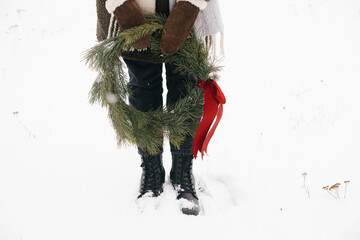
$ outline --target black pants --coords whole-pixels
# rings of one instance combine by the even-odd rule
[[[144,112],[156,109],[163,106],[163,99],[162,76],[163,64],[158,64],[124,59],[128,69],[130,79],[129,80],[129,84],[132,94],[129,98],[129,104],[136,109]],[[166,100],[166,104],[176,102],[178,99],[187,95],[185,84],[190,79],[186,76],[180,75],[174,72],[176,66],[169,64],[165,64],[166,74],[166,84],[168,91]],[[177,149],[170,143],[172,154],[192,154],[193,137],[188,136],[181,145],[180,149]],[[146,151],[139,149],[139,154],[147,154]]]

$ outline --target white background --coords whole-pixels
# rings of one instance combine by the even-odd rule
[[[295,239],[360,240],[360,154],[359,150],[360,114],[360,2],[356,0],[290,0],[220,1],[225,23],[225,67],[219,83],[227,97],[223,118],[209,146],[209,156],[195,161],[194,171],[203,208],[202,215],[196,217],[181,215],[175,194],[167,181],[157,210],[147,206],[142,213],[135,201],[141,172],[140,159],[134,147],[117,149],[115,136],[104,108],[88,105],[88,92],[97,74],[87,69],[81,61],[84,51],[95,44],[96,18],[95,1],[76,1],[15,0],[0,2],[0,239],[58,240],[149,239],[255,239]],[[340,199],[333,198],[321,187],[340,182]],[[169,148],[166,144],[164,158],[167,174],[171,168]],[[309,199],[303,187],[303,172],[307,172],[306,184],[310,191]],[[350,180],[344,199],[344,180]]]

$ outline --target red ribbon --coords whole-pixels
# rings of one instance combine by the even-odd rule
[[[196,159],[198,151],[200,151],[203,160],[204,153],[207,153],[207,147],[211,138],[213,135],[221,119],[223,112],[223,104],[225,104],[226,100],[224,95],[217,83],[211,79],[204,81],[198,78],[199,82],[198,87],[205,89],[204,110],[203,116],[199,126],[196,133],[193,145],[193,154]],[[215,123],[213,124],[215,117],[217,117]],[[210,128],[213,123],[212,129]]]

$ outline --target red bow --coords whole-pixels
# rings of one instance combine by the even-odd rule
[[[193,152],[195,159],[197,156],[197,152],[199,151],[201,152],[201,156],[203,159],[204,153],[207,153],[207,147],[211,138],[213,135],[219,122],[220,122],[223,112],[223,104],[225,104],[226,100],[224,95],[217,83],[211,79],[204,81],[199,79],[198,87],[205,89],[205,93],[204,110],[203,116],[197,131],[195,137],[193,145]],[[214,125],[213,122],[216,116],[217,118]],[[212,128],[210,130],[211,124],[213,124]]]

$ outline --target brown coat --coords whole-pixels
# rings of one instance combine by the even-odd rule
[[[108,34],[108,30],[110,22],[111,15],[108,12],[105,7],[105,4],[106,0],[96,0],[97,18],[97,29],[96,33],[98,41],[101,41],[106,39]]]

